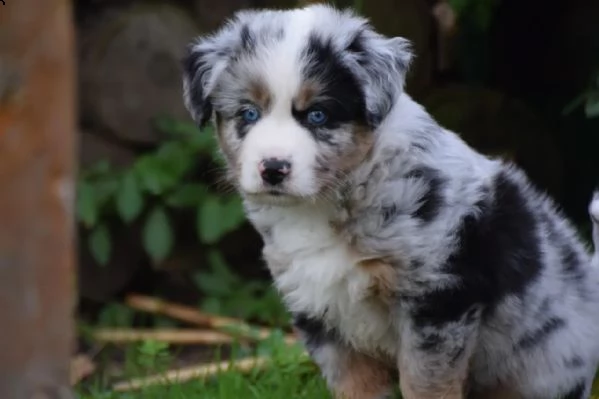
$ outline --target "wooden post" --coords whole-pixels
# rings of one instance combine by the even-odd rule
[[[75,157],[75,85],[74,50],[71,2],[66,0],[0,0],[0,338],[0,399],[59,399],[72,397],[69,385],[69,361],[73,340],[73,314],[75,289],[74,262],[74,220],[73,216]]]

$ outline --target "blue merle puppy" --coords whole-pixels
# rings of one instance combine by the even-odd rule
[[[190,46],[184,62],[184,98],[187,107],[200,127],[213,118],[230,179],[243,197],[247,215],[264,239],[263,255],[309,353],[318,365],[337,399],[381,399],[389,396],[397,377],[404,399],[466,398],[587,399],[599,359],[599,266],[554,203],[531,185],[524,174],[514,165],[483,156],[440,125],[404,91],[404,80],[412,55],[407,39],[384,37],[373,30],[368,21],[354,14],[321,4],[293,10],[240,11],[216,33],[198,38]],[[599,196],[590,208],[599,226]]]

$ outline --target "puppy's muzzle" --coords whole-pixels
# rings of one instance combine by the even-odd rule
[[[264,183],[271,186],[276,186],[282,183],[289,175],[291,171],[291,162],[277,158],[269,158],[260,162],[259,166],[258,166],[261,177]]]

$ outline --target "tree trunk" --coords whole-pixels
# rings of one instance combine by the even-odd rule
[[[0,6],[0,307],[2,316],[0,334],[0,398],[13,399],[72,398],[69,383],[69,361],[73,339],[72,316],[75,292],[73,207],[75,156],[74,130],[75,126],[75,75],[71,3],[67,0],[5,0]]]

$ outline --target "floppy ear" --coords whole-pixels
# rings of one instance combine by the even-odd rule
[[[210,120],[213,110],[211,96],[216,85],[219,77],[226,68],[235,50],[235,45],[241,40],[235,29],[234,25],[230,23],[214,35],[200,37],[187,46],[186,53],[183,58],[183,95],[185,105],[195,122],[202,128]]]
[[[378,126],[389,112],[399,96],[403,93],[406,76],[413,57],[410,40],[400,37],[388,38],[377,33],[366,23],[351,39],[346,48],[346,52],[351,69],[356,73],[362,83],[365,97],[369,121],[374,126]]]

